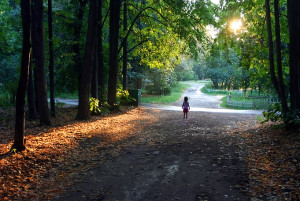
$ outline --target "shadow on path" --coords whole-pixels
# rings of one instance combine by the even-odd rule
[[[82,177],[66,192],[52,200],[98,200],[151,201],[162,200],[167,201],[178,200],[213,201],[240,200],[247,201],[251,199],[247,196],[248,183],[248,177],[243,159],[239,154],[238,137],[230,135],[231,131],[238,128],[246,121],[251,125],[255,125],[255,115],[231,114],[196,113],[187,119],[181,119],[175,111],[163,111],[147,110],[157,121],[147,124],[142,131],[128,141],[123,143],[118,156],[114,156],[104,160],[97,158],[98,162],[94,168],[84,173]],[[116,151],[115,145],[111,144],[111,149]]]

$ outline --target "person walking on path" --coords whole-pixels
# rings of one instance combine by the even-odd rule
[[[183,113],[184,113],[184,117],[182,118],[188,118],[188,113],[190,109],[189,102],[188,101],[188,97],[184,97],[184,101],[182,105]]]

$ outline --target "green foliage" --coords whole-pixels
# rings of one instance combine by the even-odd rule
[[[17,153],[17,149],[16,148],[12,148],[10,151],[10,153],[15,154]]]
[[[156,85],[148,85],[147,87],[146,85],[146,90],[147,94],[154,95],[169,95],[171,92],[171,87],[167,85],[158,86]]]
[[[99,100],[94,98],[90,98],[90,110],[92,115],[97,115],[101,114],[101,108],[100,110]]]
[[[148,73],[149,78],[151,83],[150,83],[146,86],[146,90],[148,94],[155,95],[168,95],[171,93],[171,89],[172,81],[171,71],[166,71],[159,69],[151,69]]]
[[[13,95],[7,91],[4,87],[4,86],[0,84],[0,108],[6,108],[11,107],[15,104],[14,103],[15,96],[11,96]]]
[[[285,119],[286,125],[291,126],[291,128],[297,127],[298,129],[300,126],[300,111],[292,111],[288,112],[288,113]]]
[[[0,96],[0,108],[5,108],[10,107],[14,105],[11,101],[11,98],[9,94],[7,93],[1,93]]]
[[[176,75],[176,80],[179,81],[195,80],[196,75],[195,74],[193,70],[194,70],[194,66],[198,64],[192,59],[182,59],[180,64],[175,66],[174,71],[175,77]]]
[[[280,103],[274,103],[276,104],[272,104],[268,110],[263,112],[264,119],[263,120],[261,123],[264,123],[270,121],[275,122],[282,121],[283,119],[282,113],[281,112],[282,108]]]
[[[130,105],[135,101],[137,101],[132,97],[130,96],[128,91],[127,90],[117,89],[117,93],[116,97],[117,99],[117,103],[121,105]]]
[[[298,127],[300,127],[300,112],[298,111],[289,111],[284,117],[283,115],[281,111],[282,111],[282,108],[280,103],[274,103],[276,104],[272,104],[268,110],[263,112],[264,119],[262,119],[261,123],[264,123],[269,121],[276,122],[284,122],[288,129]]]
[[[100,101],[99,100],[94,98],[90,98],[90,110],[92,115],[104,115],[109,113],[112,108],[107,102],[100,103]],[[118,107],[118,105],[115,106]]]
[[[181,82],[177,84],[173,84],[171,88],[171,92],[169,95],[161,96],[152,95],[144,94],[143,92],[142,99],[142,103],[171,103],[175,102],[179,100],[182,94],[186,88],[190,87],[191,86],[187,83],[185,82]]]

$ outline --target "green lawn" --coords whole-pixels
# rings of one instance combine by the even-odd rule
[[[251,96],[254,97],[258,97],[265,96],[267,95],[263,93],[259,94],[257,91],[253,91],[251,94],[250,91],[247,91],[247,95],[245,98],[244,93],[240,93],[235,91],[208,91],[204,86],[201,91],[206,94],[215,96],[218,95],[222,95],[226,96],[221,99],[222,103],[221,102],[220,106],[225,108],[241,110],[246,109],[265,109],[269,107],[264,104],[265,103],[260,103],[260,101],[256,102],[254,107],[246,107],[241,106],[247,103],[253,103],[253,99],[248,98]],[[235,101],[239,102],[240,106],[236,107],[238,106],[233,106],[227,105],[227,97],[229,94],[230,93],[231,95],[231,101]],[[263,99],[258,99],[262,101],[266,99],[261,98]],[[211,88],[211,86],[206,86],[209,88]]]
[[[181,82],[179,83],[174,85],[171,89],[171,91],[172,91],[170,95],[162,96],[152,95],[148,95],[144,93],[142,93],[142,100],[141,98],[142,103],[154,103],[167,104],[175,102],[179,100],[181,96],[185,89],[186,89],[191,86],[185,82]]]
[[[78,99],[78,92],[71,93],[69,92],[56,92],[55,97],[55,98],[70,99]],[[50,93],[48,93],[48,97],[50,97]]]

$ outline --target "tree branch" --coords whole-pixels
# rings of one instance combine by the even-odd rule
[[[127,53],[131,52],[133,50],[137,47],[144,43],[145,42],[149,41],[149,39],[145,39],[147,40],[144,40],[140,42],[136,45],[127,51]],[[118,60],[119,63],[123,58],[123,56],[121,56]]]
[[[129,29],[128,30],[126,35],[123,39],[121,44],[118,50],[118,54],[120,52],[124,44],[124,42],[128,37],[136,21],[137,21],[144,11],[149,10],[147,9],[153,10],[158,14],[165,20],[168,21],[165,17],[154,8],[149,6],[146,7],[139,11],[139,12],[136,16],[131,24]]]

